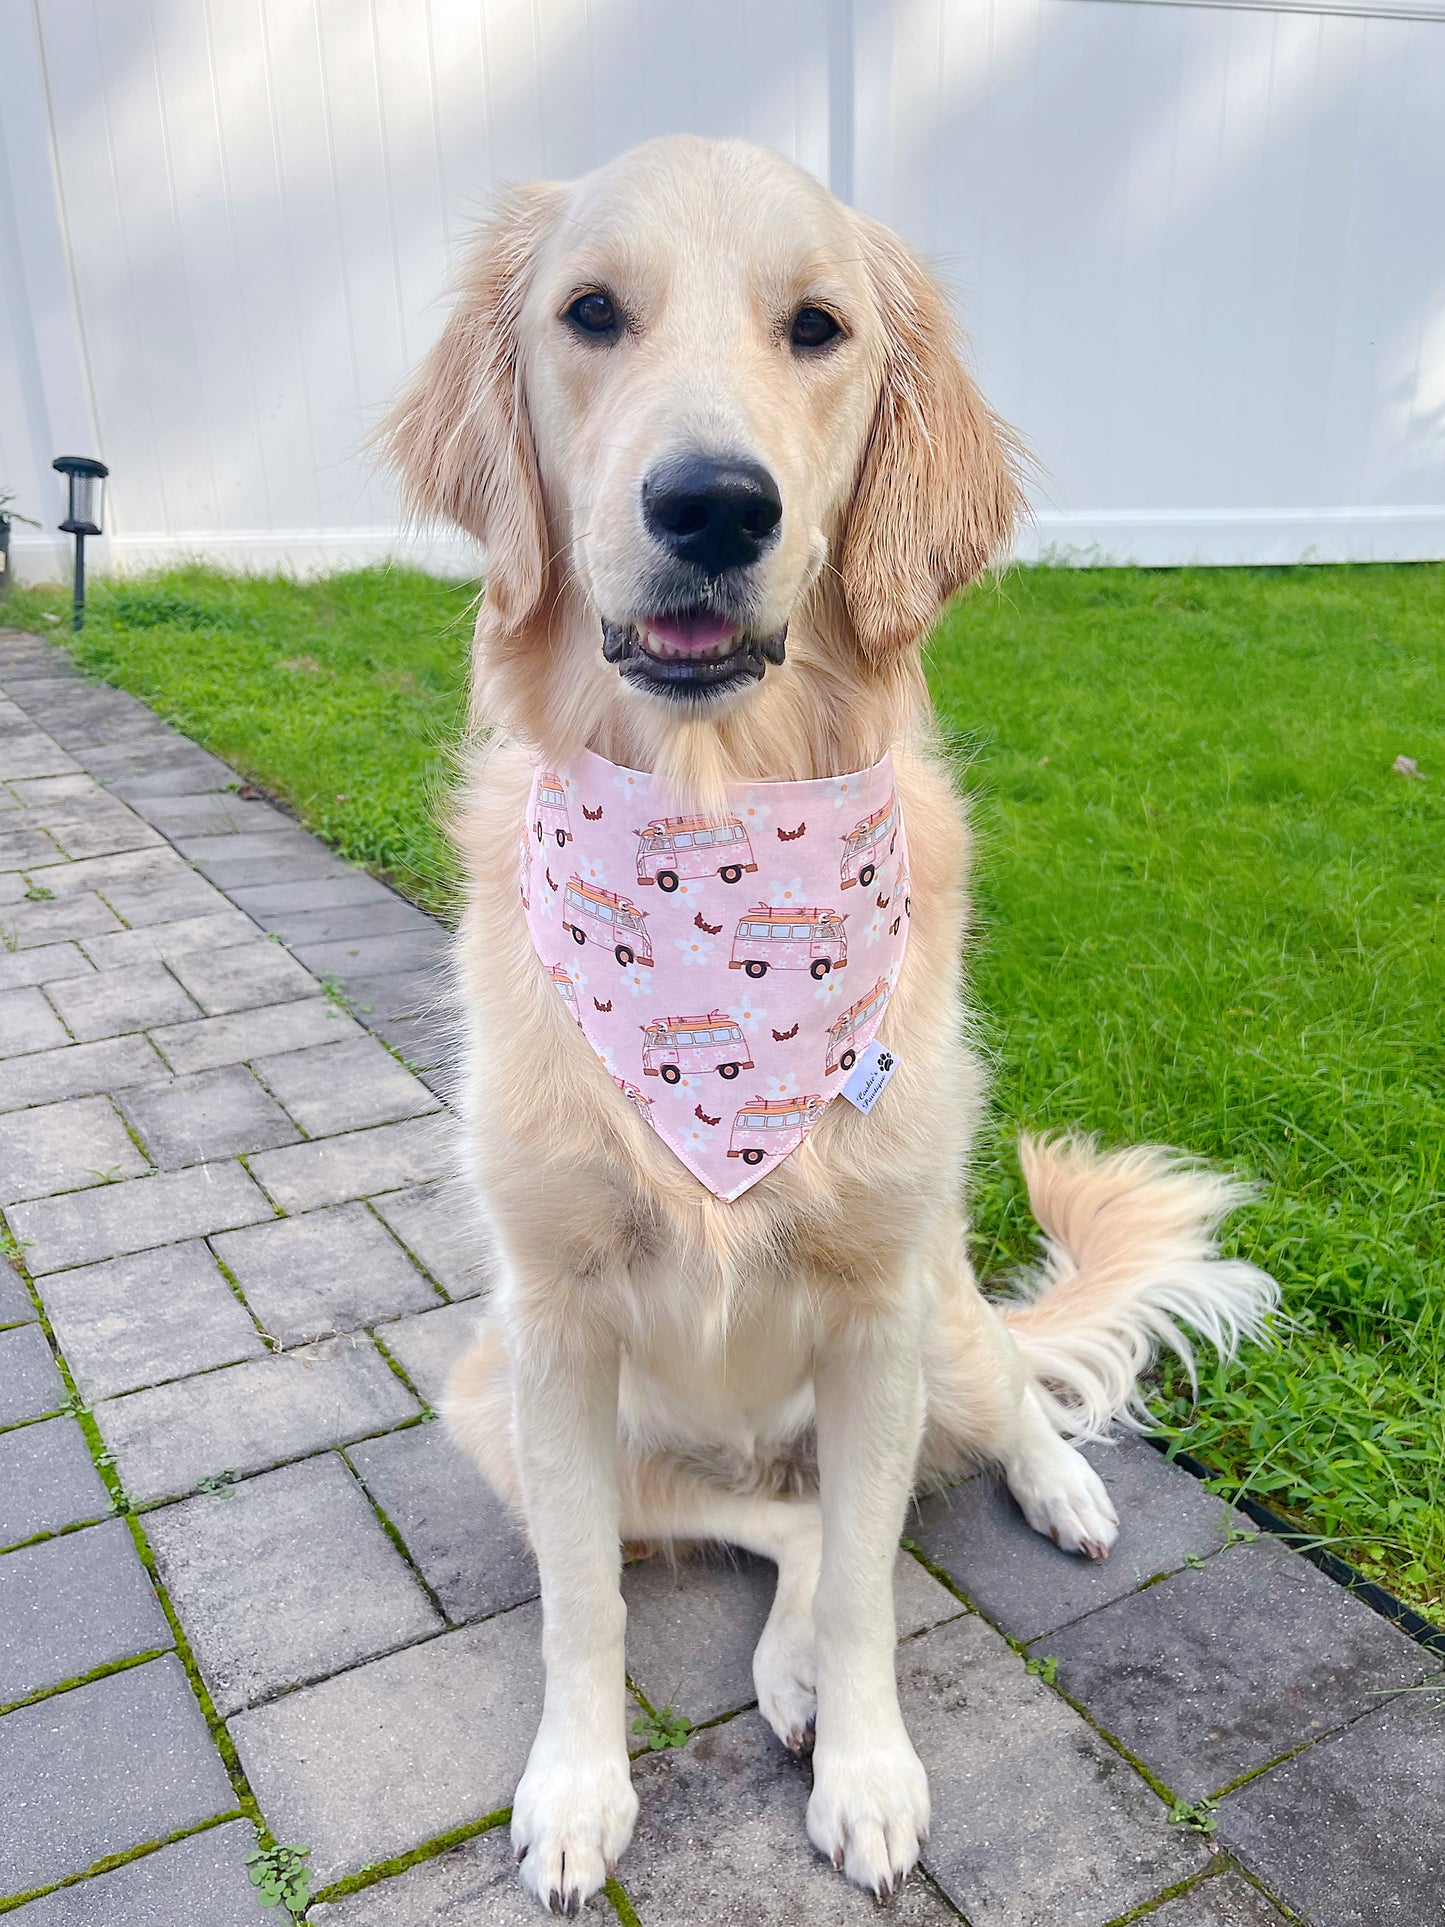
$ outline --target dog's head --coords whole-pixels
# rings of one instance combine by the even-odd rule
[[[800,673],[786,642],[826,602],[865,672],[915,644],[945,599],[1004,546],[1019,508],[1012,444],[963,369],[942,294],[902,243],[776,155],[741,143],[677,138],[650,143],[575,184],[525,188],[504,206],[467,263],[450,321],[383,431],[417,508],[448,517],[480,539],[489,562],[480,669],[495,679],[500,667],[577,718],[623,702],[650,707],[655,725],[765,701],[764,683]]]

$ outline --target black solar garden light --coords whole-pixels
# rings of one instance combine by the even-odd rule
[[[84,545],[86,537],[101,535],[101,509],[104,479],[110,474],[106,465],[92,458],[63,456],[55,458],[52,467],[67,476],[69,491],[68,514],[58,526],[75,537],[73,630],[78,632],[82,628],[85,584],[84,563]]]

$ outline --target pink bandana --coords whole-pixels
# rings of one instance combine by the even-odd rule
[[[733,1201],[797,1147],[843,1086],[877,1029],[902,965],[911,908],[907,849],[890,756],[865,773],[812,781],[763,783],[730,791],[729,812],[718,821],[685,812],[651,777],[584,751],[570,769],[535,772],[522,841],[520,887],[534,948],[595,1052],[624,1095],[692,1172],[722,1200]]]

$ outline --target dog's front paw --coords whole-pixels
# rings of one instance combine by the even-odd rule
[[[1010,1468],[1007,1482],[1029,1525],[1065,1551],[1081,1553],[1092,1560],[1106,1560],[1119,1535],[1119,1517],[1102,1478],[1077,1451],[1058,1440],[1058,1450],[1050,1452],[1044,1460],[1031,1459]]]
[[[855,1743],[836,1751],[821,1737],[814,1758],[814,1785],[806,1814],[810,1840],[851,1880],[884,1900],[899,1888],[918,1859],[927,1838],[930,1810],[929,1792],[925,1771],[900,1723],[895,1735],[887,1740]]]
[[[611,1875],[632,1834],[638,1808],[626,1756],[597,1755],[560,1745],[539,1734],[514,1800],[511,1835],[524,1886],[553,1913],[574,1917]]]

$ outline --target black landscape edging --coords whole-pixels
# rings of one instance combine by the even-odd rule
[[[1284,1541],[1336,1583],[1358,1596],[1371,1610],[1395,1624],[1405,1635],[1445,1659],[1445,1629],[1432,1623],[1301,1530],[1246,1494],[1230,1502],[1264,1531]],[[1146,1443],[1201,1482],[1228,1483],[1228,1479],[1185,1451],[1170,1452],[1171,1440],[1157,1434],[1144,1434]]]

